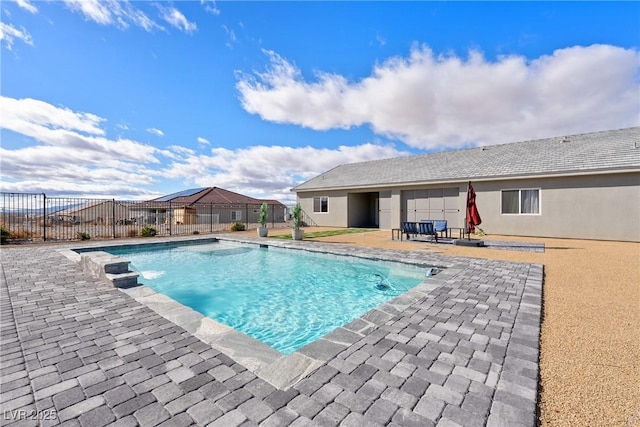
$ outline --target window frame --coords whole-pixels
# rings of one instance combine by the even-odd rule
[[[231,221],[235,221],[237,222],[242,221],[242,210],[231,210]]]
[[[507,189],[500,189],[500,209],[501,215],[517,215],[538,216],[542,214],[542,200],[541,195],[542,193],[541,188],[511,188]],[[538,212],[529,213],[527,212],[522,212],[522,197],[523,191],[537,191],[538,199],[537,205],[538,209]],[[504,192],[515,192],[516,190],[518,193],[518,212],[504,212],[503,196]]]
[[[313,213],[316,214],[328,214],[329,212],[329,196],[313,196],[312,201],[312,205]],[[316,212],[316,199],[320,199],[319,202],[320,210]],[[326,211],[322,210],[323,203],[323,199],[324,199],[326,207]]]

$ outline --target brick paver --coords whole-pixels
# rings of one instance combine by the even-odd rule
[[[543,271],[540,265],[447,257],[419,251],[407,252],[356,248],[305,241],[292,243],[309,248],[415,262],[462,266],[462,271],[382,325],[368,331],[364,337],[332,357],[316,371],[287,390],[279,390],[249,370],[125,294],[92,277],[57,251],[62,246],[2,247],[0,294],[0,403],[2,407],[1,425],[108,425],[242,425],[345,426],[516,425],[533,426],[536,422],[541,294]]]

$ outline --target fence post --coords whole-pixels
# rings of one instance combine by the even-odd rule
[[[43,237],[43,241],[46,241],[46,223],[47,219],[46,212],[46,195],[44,192],[43,195],[43,234],[42,232]]]
[[[247,202],[245,205],[245,221],[246,227],[244,228],[248,230],[249,226],[249,205]]]
[[[210,233],[213,232],[213,205],[214,204],[210,203]]]
[[[275,226],[275,205],[271,205],[271,220],[272,224],[271,225],[273,229]]]
[[[172,234],[172,216],[173,212],[172,207],[172,203],[173,202],[169,201],[169,213],[168,218],[169,232],[169,236],[173,235]]]

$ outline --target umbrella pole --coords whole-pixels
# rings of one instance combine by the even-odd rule
[[[470,237],[469,218],[469,199],[470,193],[469,191],[471,182],[469,180],[467,192],[466,209],[466,224],[465,224],[467,231],[468,240],[470,241]]]

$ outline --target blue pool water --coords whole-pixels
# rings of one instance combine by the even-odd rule
[[[205,315],[259,340],[284,354],[288,354],[361,316],[370,310],[418,285],[426,278],[426,269],[399,263],[369,262],[361,259],[270,247],[262,248],[256,245],[244,245],[228,242],[216,242],[184,246],[162,246],[158,248],[110,249],[110,253],[121,256],[131,261],[131,268],[141,274],[140,282]]]

